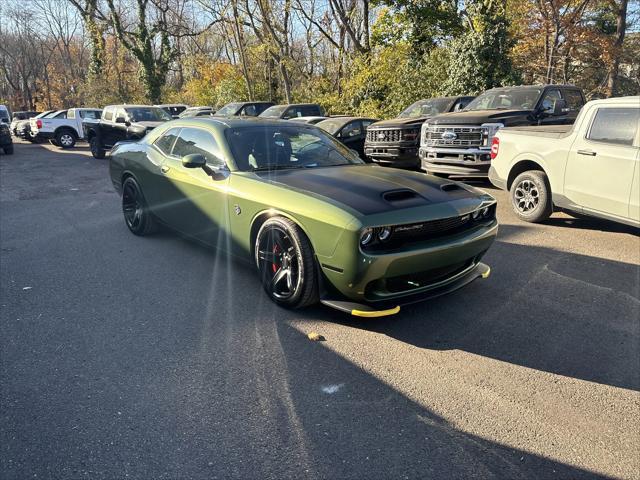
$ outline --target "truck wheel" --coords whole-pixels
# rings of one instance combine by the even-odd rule
[[[49,142],[50,144],[55,146],[58,147],[60,146],[56,139],[49,139]]]
[[[10,155],[14,153],[14,148],[13,144],[4,147],[3,150],[5,154]]]
[[[522,173],[516,177],[511,186],[510,193],[513,209],[517,216],[522,220],[533,223],[541,222],[547,219],[553,211],[553,206],[551,196],[551,192],[547,176],[544,172],[536,170],[530,170]]]
[[[99,141],[97,137],[93,136],[90,140],[90,149],[93,157],[97,159],[104,159],[105,157],[105,151],[101,146]]]
[[[66,149],[74,147],[76,142],[76,137],[74,133],[69,130],[64,129],[60,131],[56,134],[55,139],[59,147]]]

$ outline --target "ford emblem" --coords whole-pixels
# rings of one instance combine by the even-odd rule
[[[447,140],[454,140],[457,138],[457,134],[455,132],[451,131],[445,131],[442,135],[442,139]]]

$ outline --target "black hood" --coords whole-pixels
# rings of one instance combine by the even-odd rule
[[[298,190],[305,191],[336,201],[353,209],[363,215],[371,215],[401,209],[441,203],[463,198],[478,197],[476,194],[448,180],[427,176],[421,173],[369,165],[346,166],[285,170],[257,173],[261,178],[275,184],[281,184]]]
[[[371,124],[368,128],[374,129],[377,128],[391,128],[395,127],[399,128],[415,126],[416,127],[420,127],[425,121],[429,119],[427,115],[422,117],[406,118],[397,118],[386,120],[381,121]]]
[[[430,119],[428,124],[443,125],[480,125],[483,123],[502,123],[506,126],[525,125],[530,125],[533,114],[533,110],[473,110],[469,111],[461,111],[439,115]]]

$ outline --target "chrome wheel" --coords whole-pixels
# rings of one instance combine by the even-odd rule
[[[513,196],[514,200],[514,204],[519,211],[524,214],[528,214],[535,210],[538,206],[540,201],[540,194],[536,185],[532,180],[524,179],[515,187]]]
[[[299,264],[299,258],[292,240],[285,230],[274,226],[264,235],[260,239],[257,251],[257,261],[264,282],[273,297],[279,300],[286,300],[294,296],[299,287],[301,278]]]
[[[68,133],[63,133],[65,134],[60,135],[59,140],[60,145],[63,147],[69,147],[73,146],[74,142],[74,139],[72,135]]]
[[[124,216],[128,227],[133,230],[137,230],[139,228],[143,212],[143,207],[140,196],[140,193],[133,182],[125,182],[123,187],[122,206]]]

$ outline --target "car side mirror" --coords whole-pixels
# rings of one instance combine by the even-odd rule
[[[126,121],[124,117],[118,117],[115,119],[115,123],[119,124],[123,124],[127,122]]]
[[[559,116],[565,114],[567,110],[567,104],[566,100],[562,99],[557,99],[555,102],[553,110],[553,115],[555,116]]]
[[[185,155],[182,159],[182,165],[186,168],[203,168],[206,164],[206,160],[204,156],[198,153],[194,154]]]

